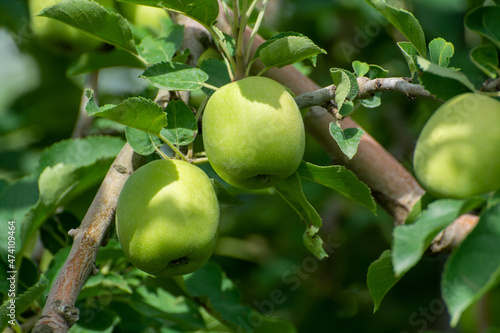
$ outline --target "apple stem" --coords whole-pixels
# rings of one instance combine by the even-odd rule
[[[214,86],[204,82],[203,84],[202,82],[202,86],[215,91],[219,89],[218,87]]]
[[[161,139],[176,153],[176,157],[178,157],[187,162],[190,162],[188,158],[181,152],[166,138],[161,134],[159,134],[160,139]]]
[[[193,157],[193,143],[190,143],[188,146],[188,150],[186,156],[189,160],[190,159]]]
[[[169,157],[155,145],[154,147],[156,152],[164,159],[169,159]]]
[[[206,157],[202,157],[204,158],[194,158],[196,159],[192,160],[192,164],[197,165],[203,164],[209,162],[209,159]]]
[[[266,67],[262,69],[256,76],[261,76],[269,69]]]

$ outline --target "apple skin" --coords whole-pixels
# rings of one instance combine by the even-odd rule
[[[61,0],[29,0],[29,7],[31,18],[31,26],[34,34],[45,48],[55,53],[69,55],[78,55],[82,53],[94,50],[104,45],[104,42],[83,31],[60,21],[48,17],[37,16],[43,9],[54,5],[63,1]],[[108,8],[114,9],[114,0],[97,0],[101,5]]]
[[[420,183],[428,192],[436,197],[463,198],[500,189],[500,102],[487,96],[474,93],[465,93],[451,99],[437,109],[427,122],[419,136],[415,149],[413,163],[416,176]]]
[[[217,198],[210,180],[200,168],[181,160],[157,160],[144,165],[132,174],[125,184],[119,197],[116,213],[116,227],[119,241],[127,258],[138,268],[152,275],[164,277],[188,274],[200,268],[209,258],[213,252],[217,240],[219,225],[219,207]]]
[[[210,98],[204,110],[202,128],[203,140],[208,159],[216,173],[225,181],[233,186],[245,189],[261,189],[273,185],[294,173],[301,162],[304,153],[305,143],[305,133],[301,113],[291,95],[278,83],[270,79],[261,77],[250,77],[230,83],[217,90]]]

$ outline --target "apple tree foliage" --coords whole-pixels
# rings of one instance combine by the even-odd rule
[[[0,329],[22,325],[40,314],[48,294],[71,248],[71,240],[66,231],[78,227],[93,194],[126,141],[149,162],[160,155],[185,156],[183,152],[201,147],[198,123],[205,102],[195,102],[195,97],[208,98],[216,89],[232,81],[237,38],[224,34],[215,26],[220,8],[217,0],[122,0],[120,4],[137,4],[166,9],[197,21],[210,33],[222,55],[194,64],[188,63],[189,50],[180,50],[185,28],[166,19],[158,32],[136,26],[119,13],[88,0],[65,0],[42,11],[41,15],[81,30],[106,43],[107,48],[85,53],[69,61],[63,57],[52,61],[47,52],[37,60],[46,65],[62,60],[65,72],[50,76],[53,88],[75,83],[68,79],[118,66],[137,69],[144,88],[134,94],[109,98],[91,89],[85,90],[82,98],[87,115],[97,118],[94,128],[113,134],[61,140],[44,149],[32,170],[0,180],[0,292],[4,302],[0,307]],[[107,246],[100,248],[95,264],[99,272],[89,277],[79,294],[77,304],[81,316],[72,330],[86,332],[234,332],[295,332],[310,327],[334,331],[338,328],[367,327],[324,316],[322,321],[300,318],[298,309],[290,309],[281,317],[279,310],[291,293],[300,293],[298,298],[311,314],[315,309],[306,296],[321,298],[322,291],[333,287],[336,276],[315,286],[307,283],[319,265],[334,263],[338,245],[332,242],[323,230],[325,206],[317,207],[318,195],[344,197],[344,203],[355,206],[347,220],[355,223],[359,216],[376,213],[379,220],[388,219],[375,203],[375,194],[345,166],[308,161],[308,152],[294,174],[270,189],[255,191],[238,190],[221,180],[207,163],[199,165],[211,178],[220,203],[229,214],[260,216],[245,209],[259,196],[278,198],[296,215],[285,215],[289,223],[303,223],[302,229],[280,225],[279,235],[272,239],[306,249],[311,253],[298,267],[276,259],[264,275],[251,270],[252,278],[243,283],[230,261],[214,259],[194,273],[174,278],[156,279],[134,267],[127,261],[112,229]],[[389,228],[382,226],[390,244],[369,248],[370,244],[351,244],[353,252],[367,247],[373,262],[360,268],[366,277],[366,285],[347,284],[337,300],[336,318],[355,318],[368,302],[376,314],[363,314],[365,321],[375,321],[382,331],[386,320],[375,316],[384,310],[383,299],[400,287],[410,297],[415,286],[404,282],[407,276],[426,275],[421,265],[428,265],[427,251],[433,240],[440,232],[463,214],[473,212],[480,217],[477,226],[447,257],[441,256],[440,291],[419,308],[434,308],[433,316],[423,316],[416,305],[413,313],[400,312],[397,305],[387,303],[399,326],[386,326],[399,330],[418,327],[423,331],[440,315],[448,313],[449,325],[470,332],[480,325],[471,310],[482,304],[490,311],[500,311],[500,206],[499,193],[492,192],[463,199],[439,199],[426,195],[415,205],[405,224]],[[498,1],[477,1],[470,6],[460,25],[477,44],[465,54],[455,54],[455,46],[444,36],[430,39],[424,35],[425,25],[410,11],[383,0],[366,0],[356,5],[363,11],[375,10],[381,26],[397,36],[398,42],[387,45],[407,64],[406,73],[441,102],[467,92],[476,92],[499,77],[500,25],[500,5]],[[360,110],[384,108],[384,95],[378,93],[367,99],[358,99],[360,78],[390,78],[384,66],[364,62],[360,49],[339,46],[341,50],[357,57],[341,68],[328,65],[318,79],[326,85],[335,84],[336,119],[327,126],[332,137],[349,160],[355,156],[364,130],[357,128],[341,128],[338,121]],[[261,61],[265,71],[292,64],[307,72],[309,64],[325,66],[322,59],[328,52],[303,33],[262,31],[268,37],[248,62]],[[270,245],[260,246],[262,239],[243,240],[223,230],[216,256],[243,259],[259,265],[267,264]],[[17,32],[18,42],[27,36],[21,19],[27,4],[22,1],[2,1],[0,5],[2,23]],[[189,105],[176,98],[163,109],[154,99],[157,89],[192,93]],[[42,91],[30,97],[35,110],[50,109],[57,100],[57,94]],[[9,324],[9,273],[16,270],[16,323]],[[458,55],[477,67],[475,78],[453,65]],[[264,295],[252,289],[278,280],[284,284]],[[15,248],[8,244],[9,221],[15,221]],[[14,128],[19,119],[5,117],[2,132]],[[499,331],[498,318],[487,323],[491,332]],[[69,97],[78,101],[80,89],[69,90]],[[263,15],[253,15],[249,20],[255,25],[259,25]],[[326,8],[341,6],[336,2],[319,3]],[[44,249],[40,259],[33,255],[42,244]],[[319,15],[318,24],[334,29]],[[367,131],[377,131],[365,118]],[[245,219],[245,229],[251,231],[251,221]],[[40,97],[53,96],[50,102]],[[306,286],[315,292],[301,291]],[[278,214],[271,219],[284,219]],[[498,100],[498,93],[489,93]],[[52,125],[61,120],[54,117]],[[20,131],[17,136],[29,135]]]

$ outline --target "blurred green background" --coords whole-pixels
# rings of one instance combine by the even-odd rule
[[[447,313],[441,301],[439,283],[444,257],[426,258],[405,276],[387,296],[378,312],[373,315],[373,303],[366,287],[367,268],[391,243],[392,221],[382,209],[375,217],[367,210],[316,184],[303,183],[305,194],[323,218],[322,235],[333,251],[328,259],[320,262],[313,258],[302,244],[303,227],[299,219],[281,198],[271,193],[238,195],[247,204],[240,206],[222,206],[221,239],[213,260],[219,263],[242,291],[245,303],[253,305],[266,314],[288,319],[297,325],[300,332],[421,332],[429,328],[449,332],[476,332],[475,320],[488,311],[500,310],[489,304],[498,299],[490,295],[467,313],[459,329],[449,329]],[[66,77],[66,69],[75,59],[56,55],[40,47],[29,31],[29,17],[26,1],[0,0],[0,160],[0,178],[10,182],[34,171],[41,151],[55,142],[70,138],[77,118],[84,77]],[[389,76],[409,76],[409,71],[396,43],[404,38],[363,0],[271,0],[262,33],[266,38],[278,31],[297,31],[307,36],[329,53],[319,56],[316,68],[307,63],[300,65],[319,85],[331,85],[329,68],[336,67],[352,70],[351,62],[357,60],[379,65],[389,70]],[[410,101],[404,96],[393,93],[385,93],[380,107],[373,109],[358,108],[353,117],[406,167],[411,168],[411,155],[416,138],[425,121],[437,106],[436,102],[423,100]],[[455,54],[449,66],[461,68],[477,86],[486,79],[471,63],[468,56],[469,50],[480,42],[479,37],[465,30],[463,23],[465,12],[483,3],[476,0],[421,0],[417,1],[387,1],[413,13],[421,23],[428,41],[440,36],[455,45]],[[115,103],[133,94],[151,95],[154,91],[138,78],[140,69],[110,68],[100,73],[100,103]],[[67,220],[67,228],[83,217],[96,189],[81,197],[58,218]],[[329,158],[313,140],[308,138],[305,160],[322,165],[329,164]],[[99,120],[94,127],[93,133],[123,135],[120,127]],[[283,293],[278,302],[271,301],[277,290]]]

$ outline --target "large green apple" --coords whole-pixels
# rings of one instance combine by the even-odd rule
[[[219,218],[219,208],[217,198],[210,180],[200,168],[181,160],[158,160],[149,163],[135,171],[126,182],[119,197],[116,213],[116,227],[119,241],[127,258],[138,268],[150,274],[161,277],[181,275],[195,271],[205,263],[213,252],[218,234]]]
[[[430,193],[437,197],[463,198],[492,191],[500,188],[500,102],[484,95],[475,93],[465,93],[451,99],[438,108],[425,125],[418,139],[415,149],[413,163],[416,176],[423,187]]]
[[[210,163],[218,175],[228,183],[234,186],[246,189],[256,189],[268,187],[293,174],[301,162],[303,156],[305,144],[305,132],[301,114],[292,96],[278,83],[268,78],[256,77],[249,77],[242,80],[230,83],[217,90],[210,98],[204,110],[202,130],[205,149]]]
[[[61,0],[29,0],[29,6],[31,17],[31,25],[33,33],[40,41],[44,47],[56,53],[72,55],[76,55],[99,48],[104,42],[79,29],[74,28],[69,25],[57,20],[41,16],[37,16],[43,9],[54,5],[63,1]],[[113,9],[114,7],[114,0],[97,0],[102,6]]]

